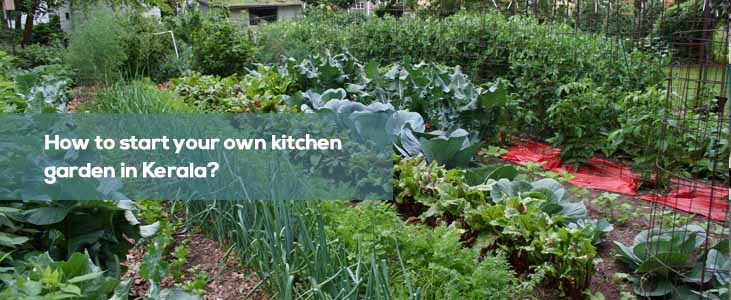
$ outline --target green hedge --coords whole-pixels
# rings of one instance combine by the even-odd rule
[[[556,89],[563,85],[585,79],[608,91],[636,91],[660,82],[664,76],[661,67],[662,63],[646,53],[634,49],[617,39],[609,39],[601,35],[588,33],[566,34],[574,30],[567,25],[544,26],[534,19],[522,17],[507,17],[497,14],[479,14],[462,13],[445,18],[424,17],[394,18],[355,18],[347,14],[315,14],[293,21],[278,22],[260,27],[255,40],[259,49],[267,49],[258,53],[258,60],[264,62],[278,61],[282,55],[300,58],[312,53],[329,49],[335,52],[348,51],[357,58],[387,62],[399,61],[404,56],[453,66],[461,65],[470,76],[481,82],[501,77],[512,81],[515,104],[512,126],[542,131],[548,107],[560,99]]]

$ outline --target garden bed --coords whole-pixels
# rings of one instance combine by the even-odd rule
[[[29,286],[44,285],[37,295],[91,299],[278,299],[417,300],[520,299],[625,300],[634,297],[727,299],[728,272],[725,192],[713,188],[728,182],[728,146],[727,111],[718,107],[724,70],[672,66],[663,55],[678,49],[646,47],[627,38],[608,36],[583,24],[552,22],[540,18],[461,10],[438,16],[367,17],[313,10],[298,20],[261,24],[254,33],[225,17],[192,9],[159,20],[143,17],[138,11],[95,6],[86,12],[82,23],[55,43],[29,46],[12,55],[0,51],[0,106],[5,113],[204,114],[221,113],[379,115],[387,129],[394,176],[372,179],[362,169],[341,167],[347,155],[333,151],[326,156],[303,153],[285,158],[302,166],[301,175],[324,171],[323,188],[353,185],[393,192],[393,198],[380,201],[305,199],[301,201],[160,201],[151,199],[75,201],[8,201],[0,205],[0,296],[11,299],[35,296]],[[641,178],[652,178],[656,169],[697,181],[667,180],[667,197],[638,193]],[[711,86],[701,84],[707,80],[665,83],[670,68],[695,77],[709,70]],[[552,145],[527,142],[528,146],[498,147],[512,136],[534,136]],[[16,149],[4,147],[2,162],[23,159]],[[337,118],[357,129],[364,118]],[[671,91],[701,89],[694,97]],[[683,213],[658,203],[712,218]],[[678,109],[677,105],[692,104],[692,109]],[[711,190],[721,201],[709,200]],[[61,163],[76,157],[67,153]],[[17,181],[3,177],[10,186]]]

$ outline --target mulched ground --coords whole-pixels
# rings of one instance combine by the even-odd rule
[[[631,292],[631,287],[627,284],[614,282],[613,277],[614,273],[630,273],[630,271],[620,262],[615,259],[615,252],[613,249],[613,241],[617,241],[627,245],[631,245],[635,236],[640,232],[649,228],[649,222],[645,217],[640,217],[629,220],[624,224],[613,224],[615,229],[606,236],[599,247],[597,256],[604,260],[596,266],[594,275],[591,282],[591,289],[595,292],[601,292],[604,296],[606,300],[621,300],[621,291]],[[638,208],[641,208],[646,215],[651,212],[650,202],[624,195],[621,195],[616,201],[617,205],[624,203],[628,203]],[[598,219],[607,217],[607,212],[600,211],[589,201],[585,202],[586,207],[587,206],[589,218]],[[589,190],[588,199],[595,199],[604,191]]]
[[[95,97],[97,90],[96,86],[78,86],[74,87],[71,93],[71,99],[68,101],[66,109],[68,113],[69,112],[73,111],[81,104],[87,102]]]
[[[230,253],[226,261],[222,264],[226,251],[216,242],[200,234],[175,235],[176,245],[187,239],[191,239],[187,246],[189,251],[187,257],[186,271],[183,276],[187,281],[195,278],[198,272],[207,272],[209,276],[209,281],[205,288],[204,300],[239,300],[249,296],[245,299],[257,300],[270,299],[260,290],[254,290],[259,281],[253,272],[246,272],[234,252]],[[124,264],[129,270],[121,278],[133,278],[133,284],[130,290],[129,299],[144,299],[140,296],[148,290],[149,284],[138,276],[137,271],[144,255],[145,251],[144,247],[134,247],[128,254]],[[173,287],[175,283],[173,277],[167,276],[161,283],[162,288]]]

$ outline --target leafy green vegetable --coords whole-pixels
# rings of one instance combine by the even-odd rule
[[[27,252],[33,246],[46,251],[51,258],[59,260],[66,260],[79,253],[86,253],[111,275],[120,275],[119,262],[120,258],[125,256],[127,251],[132,245],[127,239],[140,237],[140,230],[129,200],[116,202],[108,201],[11,202],[7,200],[1,207],[0,220],[7,231],[0,235],[0,254],[22,247]]]
[[[547,109],[549,123],[556,133],[551,142],[561,146],[560,158],[562,163],[568,165],[573,165],[575,170],[582,164],[587,164],[589,157],[593,156],[603,145],[603,137],[602,133],[607,131],[610,126],[614,124],[615,114],[601,89],[597,89],[590,83],[583,81],[565,85],[559,88],[558,94],[564,98],[556,102]]]
[[[465,183],[474,186],[487,183],[485,182],[490,179],[497,180],[504,178],[505,179],[512,180],[517,175],[517,171],[514,166],[502,165],[488,165],[475,168],[466,169],[464,175],[465,179]]]
[[[444,165],[449,168],[462,167],[468,167],[473,157],[483,143],[481,142],[476,142],[475,139],[470,137],[468,132],[462,129],[458,129],[451,132],[435,131],[424,133],[414,132],[410,129],[406,129],[401,132],[400,136],[395,145],[396,150],[402,155],[406,157],[411,157],[416,155],[423,154],[429,162],[434,161]]]
[[[73,82],[71,79],[71,71],[65,65],[45,65],[34,68],[30,70],[20,71],[15,74],[15,78],[18,94],[22,96],[24,102],[22,106],[22,111],[18,105],[15,112],[65,112],[70,92],[70,88]]]
[[[4,299],[62,299],[71,298],[83,300],[105,300],[114,292],[117,287],[128,283],[120,284],[119,280],[108,275],[92,262],[91,257],[80,253],[75,253],[66,260],[54,261],[48,253],[29,256],[26,260],[15,261],[12,267],[0,269],[0,277],[3,287],[0,296]]]
[[[356,259],[358,255],[373,256],[393,261],[394,255],[403,258],[404,270],[391,268],[388,272],[391,282],[400,282],[405,275],[413,284],[412,289],[416,289],[421,299],[513,299],[522,295],[529,291],[535,283],[528,280],[520,284],[514,273],[510,271],[504,257],[488,255],[477,262],[478,250],[461,245],[459,228],[444,226],[437,226],[433,228],[423,225],[415,225],[405,224],[391,205],[381,202],[367,202],[355,207],[348,207],[345,203],[327,202],[322,204],[322,210],[326,218],[328,235],[339,238],[351,254],[351,259]],[[394,285],[391,297],[408,300],[409,288]]]
[[[182,78],[172,80],[177,94],[183,97],[184,101],[193,106],[205,110],[223,112],[280,112],[289,110],[284,101],[285,96],[290,90],[291,80],[288,76],[277,73],[274,69],[261,66],[257,69],[244,76],[232,75],[224,78],[214,75],[203,75],[194,71]]]
[[[597,255],[596,247],[604,236],[614,228],[606,220],[591,220],[586,218],[586,209],[582,203],[570,201],[568,194],[560,183],[552,179],[543,179],[531,183],[520,180],[511,181],[500,176],[514,177],[517,171],[511,167],[486,166],[481,168],[464,170],[456,169],[448,170],[435,163],[427,164],[422,156],[408,159],[401,159],[395,169],[395,201],[397,210],[408,217],[418,217],[427,223],[444,222],[466,229],[467,243],[484,250],[498,249],[507,253],[514,269],[519,273],[537,269],[543,270],[545,275],[559,280],[561,290],[572,297],[581,298],[588,287]]]
[[[681,297],[685,299],[700,299],[699,295],[707,295],[704,299],[728,297],[728,289],[729,281],[728,239],[723,239],[704,253],[704,246],[709,238],[704,230],[696,225],[690,224],[679,228],[669,229],[658,228],[641,232],[635,237],[632,245],[627,246],[619,242],[614,242],[617,259],[628,265],[634,272],[633,282],[635,294],[646,297],[663,296]]]

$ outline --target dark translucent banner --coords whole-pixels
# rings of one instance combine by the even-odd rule
[[[336,200],[390,199],[392,192],[392,161],[391,154],[393,112],[369,112],[341,113],[324,112],[320,113],[262,114],[72,114],[0,115],[0,199],[51,200],[139,199],[202,200]]]

